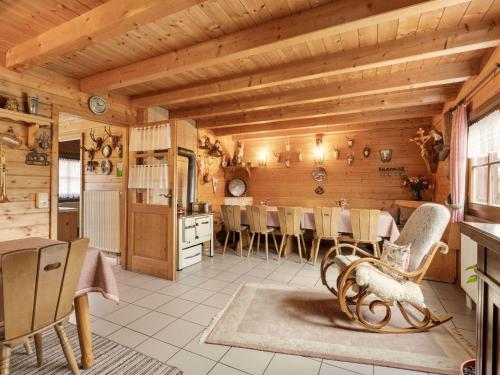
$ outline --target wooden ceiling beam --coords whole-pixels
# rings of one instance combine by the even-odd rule
[[[204,106],[174,109],[169,112],[172,119],[194,119],[199,120],[204,118],[287,106],[326,101],[330,100],[384,93],[463,82],[479,72],[479,62],[474,60],[456,63],[438,65],[421,69],[412,69],[408,71],[362,79],[338,81],[330,85],[316,86],[291,90],[280,94],[272,93],[249,98],[245,97],[240,99]]]
[[[287,137],[295,137],[320,134],[351,133],[367,131],[376,131],[388,129],[402,129],[413,128],[417,129],[421,127],[424,128],[428,128],[432,126],[432,118],[428,117],[429,118],[422,118],[399,120],[382,121],[376,122],[358,124],[336,125],[324,126],[309,128],[303,128],[278,131],[270,131],[259,133],[239,134],[231,136],[234,141],[241,141],[261,139],[267,139]]]
[[[323,57],[292,62],[275,68],[257,71],[175,90],[166,90],[158,93],[138,95],[132,98],[131,105],[135,107],[143,107],[183,103],[224,95],[271,87],[278,85],[294,83],[312,79],[322,78],[374,68],[431,58],[446,56],[464,52],[493,47],[500,45],[500,27],[490,27],[483,25],[475,28],[468,25],[437,32],[429,32],[359,49],[339,52]]]
[[[395,120],[399,120],[415,118],[430,117],[441,113],[443,108],[443,104],[431,104],[400,109],[381,110],[347,114],[327,116],[319,118],[281,121],[270,124],[247,126],[238,126],[214,129],[213,131],[216,136],[221,136],[238,134],[261,133],[288,130],[302,128],[311,128],[328,126],[333,125],[344,125],[356,123],[362,123]]]
[[[458,89],[457,85],[448,85],[448,86],[428,88],[416,90],[402,91],[392,93],[329,101],[318,103],[313,103],[296,106],[292,106],[228,116],[211,118],[197,121],[197,128],[218,128],[240,126],[248,126],[262,124],[268,124],[278,121],[318,118],[326,116],[396,108],[403,108],[428,104],[444,103],[451,100],[455,99]]]
[[[340,0],[280,19],[270,21],[250,28],[191,46],[87,77],[81,80],[82,90],[89,92],[98,89],[116,89],[164,78],[191,70],[222,63],[291,46],[360,28],[378,24],[395,19],[404,18],[453,5],[467,2],[471,0],[359,0],[354,7],[351,0]]]
[[[179,12],[193,6],[201,3],[206,0],[111,0],[39,35],[23,42],[9,49],[5,56],[5,66],[20,71],[24,70],[35,65],[43,64],[51,59],[65,55],[118,35],[123,34],[140,26],[160,19]]]

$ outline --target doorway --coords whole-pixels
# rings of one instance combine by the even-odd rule
[[[82,177],[81,179],[81,151],[80,153],[81,142],[80,138],[76,139],[59,139],[58,182],[58,240],[69,242],[74,240],[80,237],[81,229],[80,221],[81,207]]]

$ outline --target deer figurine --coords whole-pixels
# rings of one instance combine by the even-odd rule
[[[99,151],[103,145],[104,141],[105,140],[101,137],[95,137],[95,130],[92,129],[90,132],[90,136],[94,144],[94,151]]]

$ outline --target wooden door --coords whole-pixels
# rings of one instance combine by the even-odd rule
[[[129,161],[131,166],[146,162],[168,162],[168,188],[160,191],[153,191],[149,189],[129,189],[128,245],[127,256],[127,269],[172,280],[175,280],[175,273],[177,241],[177,211],[176,207],[177,197],[176,187],[177,181],[176,173],[177,165],[177,148],[175,140],[175,123],[169,122],[171,126],[171,134],[172,146],[168,151],[136,153],[130,153]]]

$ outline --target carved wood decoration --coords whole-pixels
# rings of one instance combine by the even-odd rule
[[[413,142],[419,146],[421,151],[421,156],[425,163],[427,170],[429,174],[436,172],[440,158],[440,152],[443,148],[443,136],[435,129],[430,130],[429,134],[425,135],[425,129],[419,128],[417,132],[418,136],[410,139],[410,142]]]

